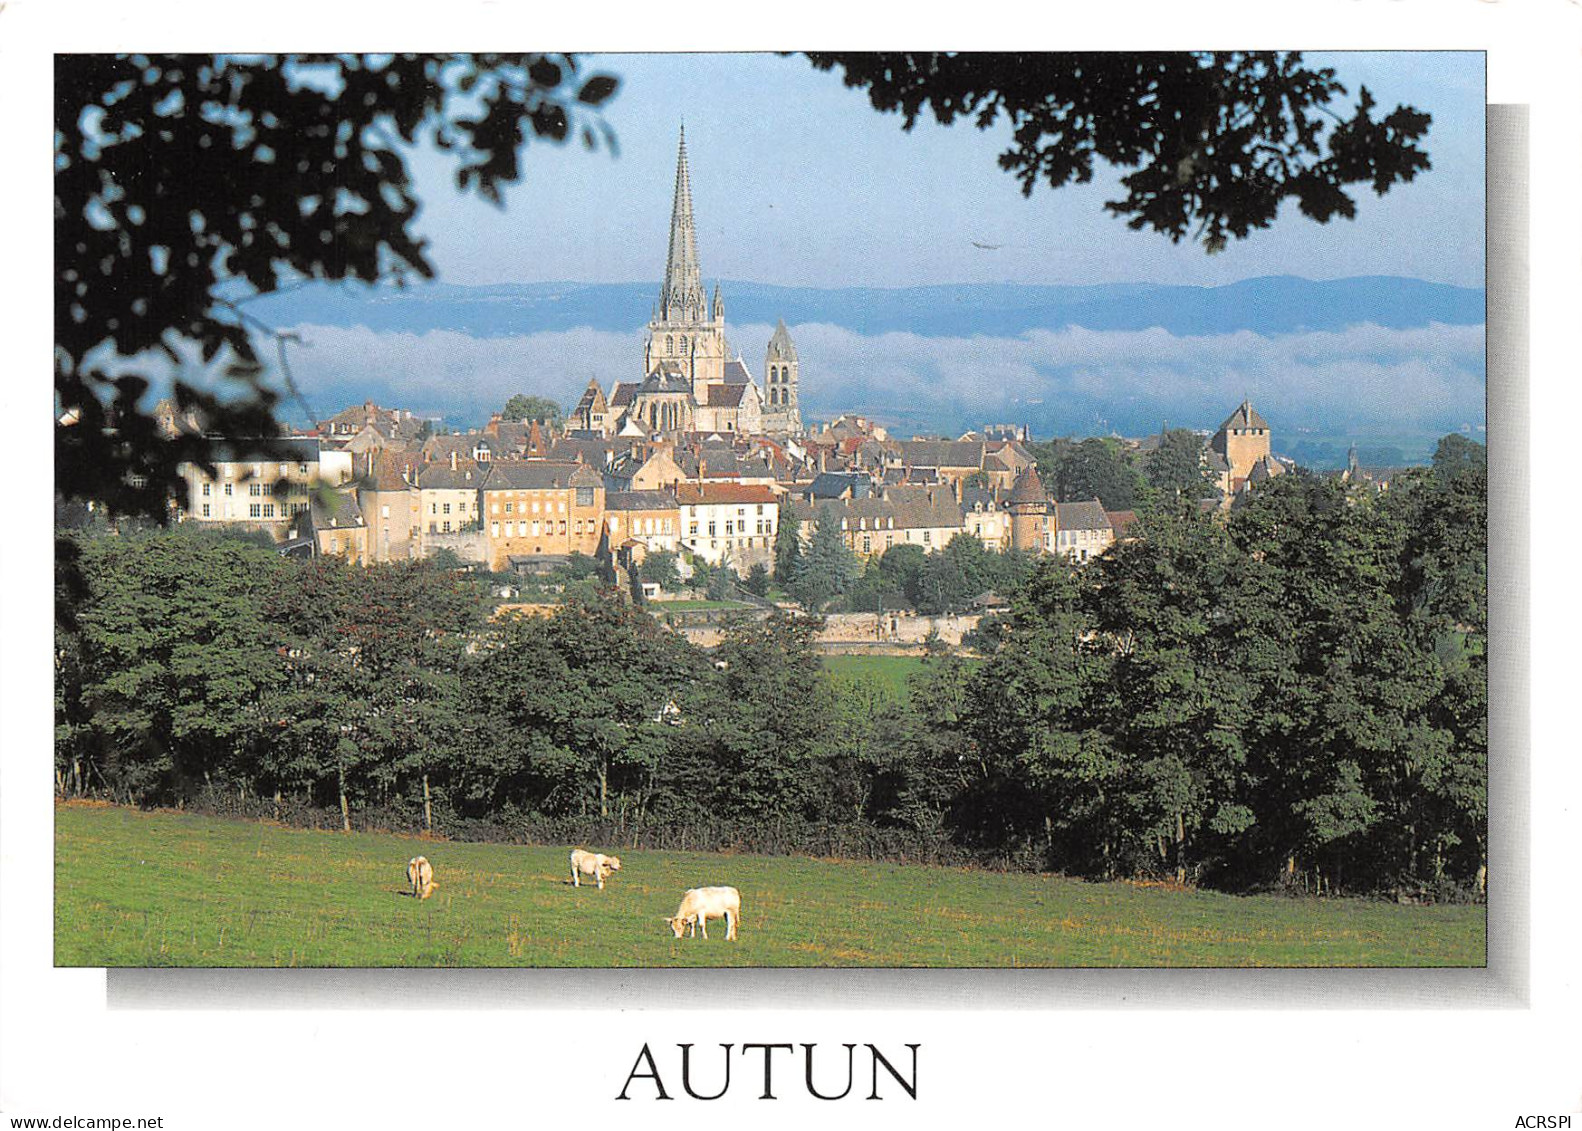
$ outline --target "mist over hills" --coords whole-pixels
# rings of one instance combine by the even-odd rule
[[[723,282],[729,341],[760,379],[765,346],[779,318],[790,327],[800,353],[803,418],[814,422],[848,410],[874,416],[900,434],[954,434],[993,420],[1029,424],[1037,436],[1151,432],[1161,424],[1212,429],[1246,395],[1276,426],[1276,445],[1306,443],[1316,463],[1342,458],[1351,439],[1423,459],[1435,436],[1454,430],[1481,436],[1485,403],[1484,291],[1397,277],[1360,277],[1323,281],[1276,275],[1215,287],[1133,284],[1082,286],[981,285],[824,289]],[[291,357],[298,378],[325,413],[369,398],[440,418],[458,429],[480,424],[516,391],[548,396],[569,407],[592,378],[604,386],[640,379],[643,334],[658,283],[354,286],[314,283],[250,301],[247,310],[268,325],[298,330],[305,346]]]
[[[1394,330],[1440,324],[1472,325],[1484,322],[1484,290],[1379,275],[1316,282],[1293,276],[1270,276],[1214,287],[1143,284],[1048,286],[1009,284],[946,284],[922,287],[815,289],[723,280],[728,325],[827,323],[864,335],[901,332],[931,336],[1014,335],[1037,329],[1141,330],[1159,328],[1174,335],[1214,335],[1246,330],[1263,335],[1341,329],[1364,322]],[[357,288],[318,283],[266,296],[250,304],[250,310],[267,321],[283,325],[306,323],[414,333],[442,330],[492,337],[582,328],[637,331],[645,325],[660,284],[655,283],[535,283],[471,286],[437,283],[407,287]]]

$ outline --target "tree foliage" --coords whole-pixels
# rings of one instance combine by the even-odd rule
[[[560,405],[551,398],[525,394],[515,394],[504,404],[501,415],[504,420],[511,421],[531,420],[542,423],[557,424],[562,421],[562,410]]]
[[[1146,482],[1118,442],[1112,439],[1095,437],[1077,441],[1059,438],[1029,446],[1037,462],[1040,480],[1055,502],[1074,502],[1098,499],[1106,510],[1132,510],[1139,504]]]
[[[804,608],[810,612],[818,612],[833,598],[845,592],[860,577],[860,567],[855,554],[846,544],[839,508],[830,502],[819,508],[815,519],[813,535],[806,550],[796,561],[790,589]]]
[[[1211,476],[1203,460],[1204,445],[1200,436],[1188,429],[1165,429],[1160,433],[1158,446],[1148,454],[1144,463],[1144,473],[1148,486],[1169,499],[1183,498],[1192,501],[1212,496],[1215,490]]]
[[[281,389],[266,383],[258,323],[245,312],[247,299],[305,280],[401,281],[435,274],[416,224],[419,208],[407,164],[413,146],[431,143],[454,158],[457,186],[499,204],[502,187],[522,176],[524,148],[576,138],[590,148],[613,146],[613,136],[595,111],[617,88],[611,75],[584,74],[574,57],[552,55],[218,56],[60,55],[55,70],[56,351],[55,364],[57,488],[66,498],[97,499],[117,513],[164,517],[180,486],[175,468],[183,461],[206,463],[212,449],[201,434],[163,440],[143,399],[161,359],[175,372],[194,360],[218,382],[176,377],[171,392],[179,410],[199,412],[208,431],[232,438],[272,436]],[[284,366],[286,342],[272,341]]]
[[[1283,202],[1292,200],[1304,216],[1320,222],[1356,216],[1351,186],[1364,185],[1379,194],[1431,167],[1421,143],[1429,128],[1431,116],[1404,104],[1379,117],[1375,100],[1364,86],[1344,115],[1331,105],[1349,92],[1331,68],[1308,68],[1298,52],[982,53],[893,52],[889,53],[808,53],[815,68],[841,70],[846,85],[864,89],[876,110],[901,113],[904,129],[911,130],[925,110],[946,126],[963,117],[983,130],[1004,118],[1011,127],[1013,142],[998,160],[1029,196],[1040,182],[1054,188],[1091,181],[1097,161],[1131,171],[1120,179],[1126,195],[1104,205],[1135,229],[1152,229],[1177,242],[1190,236],[1211,253],[1272,224]]]
[[[1438,893],[1475,888],[1487,858],[1487,468],[1463,457],[1396,477],[1387,492],[1295,471],[1255,487],[1228,515],[1145,507],[1135,537],[1087,565],[990,553],[966,536],[934,554],[896,546],[854,581],[890,592],[1003,585],[1012,603],[986,661],[931,655],[903,697],[870,681],[832,679],[813,644],[820,621],[777,612],[727,623],[718,648],[699,650],[611,592],[572,598],[552,617],[486,622],[484,586],[472,576],[419,563],[352,568],[333,558],[297,562],[245,542],[185,530],[74,534],[88,591],[56,639],[56,753],[59,788],[147,804],[179,804],[212,794],[291,799],[333,812],[345,826],[371,812],[415,823],[430,795],[443,828],[536,820],[580,821],[578,829],[713,831],[714,841],[832,852],[820,829],[858,830],[863,843],[1098,876],[1158,875],[1238,889],[1273,886]]]

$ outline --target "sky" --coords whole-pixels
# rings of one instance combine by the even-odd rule
[[[982,132],[962,121],[944,128],[925,116],[909,134],[897,114],[879,114],[835,73],[817,72],[804,58],[757,54],[583,55],[583,66],[617,75],[623,84],[604,112],[618,139],[619,155],[543,145],[530,146],[525,181],[507,192],[505,210],[450,191],[451,166],[435,154],[420,154],[415,166],[426,207],[419,226],[431,239],[442,279],[455,283],[657,281],[663,269],[678,129],[685,122],[704,275],[794,286],[910,286],[949,282],[1081,284],[1138,281],[1208,285],[1271,274],[1295,274],[1318,279],[1375,274],[1403,275],[1455,285],[1483,285],[1483,56],[1477,52],[1307,53],[1310,64],[1333,66],[1352,93],[1365,83],[1384,109],[1403,101],[1431,113],[1431,171],[1379,198],[1363,186],[1358,219],[1319,225],[1289,210],[1274,225],[1214,257],[1151,232],[1133,232],[1101,206],[1117,195],[1115,174],[1102,172],[1088,185],[1036,189],[1025,199],[1016,180],[995,164],[1010,134],[1004,123]]]

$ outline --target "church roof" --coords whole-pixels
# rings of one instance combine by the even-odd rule
[[[630,404],[639,387],[639,383],[627,382],[618,382],[615,386],[609,399],[610,408],[624,407]]]
[[[744,363],[740,358],[735,358],[724,363],[724,382],[728,385],[745,385],[751,383],[751,376]]]
[[[739,407],[743,399],[747,386],[743,384],[711,384],[706,386],[707,394],[707,406],[712,407],[725,407],[732,408]]]
[[[1220,426],[1218,431],[1226,431],[1232,429],[1256,429],[1269,430],[1269,424],[1251,405],[1250,399],[1244,401]]]
[[[691,382],[677,369],[669,368],[673,363],[663,363],[648,376],[637,390],[638,394],[690,393],[692,389]]]

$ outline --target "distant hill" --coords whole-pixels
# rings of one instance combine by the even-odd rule
[[[1157,327],[1176,335],[1209,335],[1248,331],[1264,335],[1341,329],[1364,322],[1401,330],[1430,324],[1475,325],[1485,321],[1485,291],[1398,277],[1356,277],[1323,282],[1278,275],[1213,287],[1119,284],[1089,286],[953,285],[899,288],[813,289],[731,281],[722,282],[729,324],[828,323],[862,334],[897,332],[945,336],[1012,336],[1036,329],[1142,330]],[[413,333],[446,330],[487,338],[587,327],[607,331],[635,330],[646,324],[658,282],[605,284],[551,283],[468,286],[434,283],[400,289],[314,284],[255,300],[248,311],[275,325],[316,324]]]

